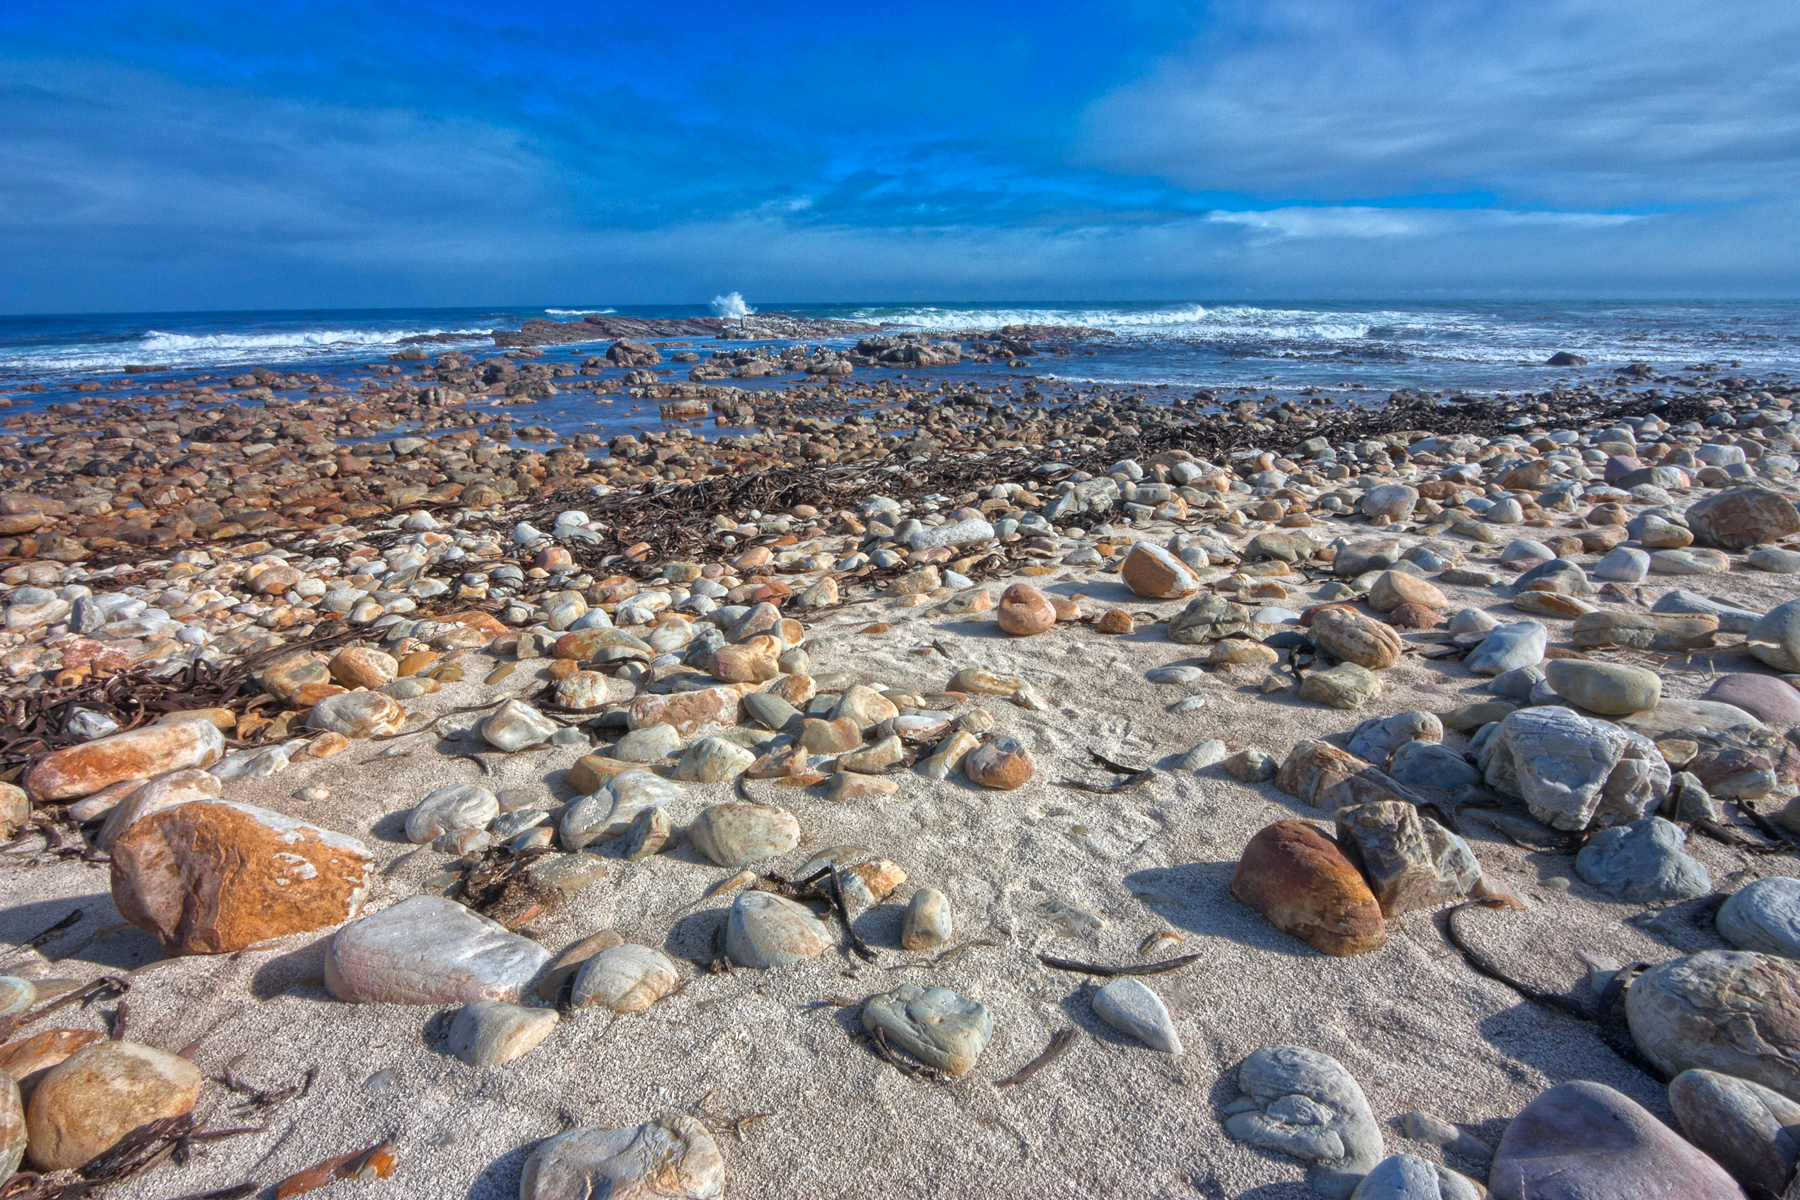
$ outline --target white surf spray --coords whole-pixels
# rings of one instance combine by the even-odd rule
[[[740,292],[734,291],[726,295],[716,295],[709,304],[713,312],[720,317],[731,319],[740,319],[754,312],[753,308],[747,304]]]

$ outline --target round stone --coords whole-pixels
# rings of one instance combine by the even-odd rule
[[[406,830],[408,840],[417,844],[428,843],[446,834],[466,829],[483,829],[500,814],[499,801],[492,792],[475,784],[458,783],[441,787],[428,794],[407,817]]]
[[[570,1003],[575,1008],[602,1006],[621,1014],[641,1012],[674,988],[679,981],[678,971],[667,955],[651,947],[627,943],[603,950],[586,960],[575,980]]]
[[[1547,681],[1559,696],[1582,708],[1605,715],[1626,715],[1655,708],[1661,696],[1661,680],[1655,673],[1644,668],[1622,664],[1572,659],[1553,659],[1544,668]]]
[[[1688,1070],[1680,1074],[1669,1084],[1669,1100],[1686,1138],[1745,1185],[1760,1185],[1768,1195],[1779,1196],[1786,1188],[1800,1155],[1800,1104],[1757,1083],[1706,1070]]]
[[[953,1076],[963,1076],[974,1064],[992,1035],[993,1022],[991,1012],[982,1004],[943,987],[923,988],[908,982],[893,991],[868,998],[863,1004],[862,1019],[866,1031],[873,1035],[879,1030],[892,1043],[926,1064]]]
[[[496,1066],[524,1055],[545,1039],[557,1026],[559,1018],[555,1009],[531,1008],[502,1001],[481,1000],[470,1003],[458,1011],[452,1020],[447,1038],[449,1051],[461,1061],[476,1067]]]
[[[905,949],[915,951],[928,950],[942,945],[949,940],[952,932],[952,910],[947,896],[936,888],[923,887],[914,892],[902,919],[901,944]]]
[[[1694,1067],[1712,1070],[1759,1083],[1800,1101],[1800,966],[1789,960],[1750,952],[1713,950],[1657,964],[1633,982],[1627,993],[1626,1009],[1632,1036],[1641,1054],[1671,1076]]]
[[[737,868],[787,852],[800,844],[800,824],[793,814],[775,807],[734,802],[708,806],[688,826],[688,837],[693,846],[709,859],[722,867]]]
[[[1703,695],[1702,699],[1732,705],[1779,729],[1787,729],[1800,724],[1800,691],[1784,680],[1770,676],[1745,673],[1731,673],[1719,677]]]
[[[1034,760],[1027,747],[1018,739],[1003,736],[994,738],[971,751],[963,760],[962,769],[966,777],[978,785],[999,790],[1013,790],[1021,786],[1031,778],[1035,768]]]
[[[198,1097],[202,1076],[187,1059],[132,1042],[108,1041],[87,1046],[50,1070],[37,1085],[27,1115],[30,1159],[42,1171],[76,1168],[119,1143],[128,1133],[149,1122],[190,1112]]]
[[[1720,936],[1740,950],[1800,959],[1800,879],[1782,876],[1757,880],[1732,895],[1719,909],[1715,921]]]
[[[741,967],[769,968],[817,957],[832,943],[830,932],[811,911],[798,903],[761,891],[741,893],[734,903],[727,922],[726,950],[730,958]]]
[[[996,618],[1002,630],[1016,636],[1028,636],[1043,633],[1056,623],[1056,610],[1049,598],[1036,588],[1028,584],[1012,584],[1003,593],[996,611]]]

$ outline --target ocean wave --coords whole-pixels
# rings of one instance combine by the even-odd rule
[[[563,308],[547,308],[543,310],[547,315],[570,316],[601,315],[616,313],[617,309],[610,307],[602,308],[579,308],[575,309]]]
[[[129,363],[195,369],[352,355],[370,349],[398,348],[407,338],[449,336],[475,341],[489,338],[491,329],[412,328],[381,330],[323,329],[233,333],[181,333],[153,329],[131,338],[36,348],[0,356],[0,370],[35,374],[119,369]]]

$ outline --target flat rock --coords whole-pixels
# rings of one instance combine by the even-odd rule
[[[1234,897],[1267,918],[1277,928],[1332,956],[1349,956],[1377,949],[1385,942],[1384,923],[1378,903],[1363,878],[1335,843],[1305,821],[1280,821],[1263,829],[1248,842],[1234,873],[1231,888]]]
[[[1382,683],[1373,671],[1353,662],[1342,662],[1328,669],[1308,672],[1301,683],[1299,694],[1302,699],[1337,709],[1348,710],[1358,709],[1381,694]]]
[[[1653,671],[1625,664],[1569,659],[1554,659],[1545,664],[1546,681],[1556,694],[1581,708],[1605,715],[1626,715],[1654,708],[1661,698],[1661,680]]]
[[[1252,611],[1244,605],[1215,594],[1196,596],[1182,612],[1169,620],[1168,637],[1175,643],[1197,645],[1214,641],[1246,630],[1252,622]]]
[[[147,779],[174,771],[209,768],[223,757],[225,747],[222,732],[209,721],[185,721],[165,725],[161,724],[101,738],[49,753],[32,765],[24,780],[26,790],[40,803],[80,798],[124,780]]]
[[[1626,994],[1626,1009],[1633,1040],[1645,1057],[1671,1076],[1696,1067],[1754,1081],[1800,1101],[1800,963],[1746,951],[1707,951],[1658,964],[1633,981]]]
[[[1651,573],[1673,575],[1706,575],[1722,573],[1729,569],[1729,558],[1720,551],[1696,548],[1655,550],[1651,555]]]
[[[103,1041],[80,1050],[46,1073],[34,1092],[27,1114],[30,1161],[42,1171],[76,1168],[114,1146],[142,1124],[192,1111],[203,1079],[199,1070],[184,1058],[129,1041]]]
[[[1621,717],[1618,724],[1654,740],[1670,736],[1718,735],[1737,728],[1758,730],[1765,728],[1753,715],[1733,705],[1713,700],[1685,700],[1669,698],[1661,700],[1651,709]]]
[[[1655,615],[1677,615],[1710,616],[1718,620],[1717,629],[1726,632],[1744,634],[1762,617],[1762,613],[1712,599],[1684,589],[1673,589],[1658,598],[1651,611]]]
[[[1704,866],[1681,851],[1687,837],[1678,826],[1656,815],[1624,825],[1605,829],[1595,834],[1576,856],[1576,869],[1581,878],[1615,899],[1637,903],[1669,903],[1708,894],[1712,884]]]
[[[865,1030],[873,1036],[878,1030],[885,1034],[889,1042],[930,1066],[953,1076],[963,1076],[974,1064],[991,1037],[993,1025],[992,1015],[984,1005],[943,987],[923,988],[907,982],[893,991],[869,997],[863,1004],[862,1017]]]
[[[1687,1139],[1745,1186],[1759,1186],[1775,1197],[1783,1194],[1800,1158],[1800,1104],[1757,1083],[1708,1070],[1683,1071],[1669,1085],[1669,1102]]]
[[[502,1001],[482,1000],[465,1005],[452,1018],[447,1038],[449,1051],[460,1060],[474,1067],[496,1066],[520,1057],[541,1043],[557,1026],[559,1018],[556,1009],[530,1008]]]
[[[688,839],[695,848],[720,867],[737,868],[787,852],[800,843],[800,824],[793,814],[775,807],[736,802],[711,805],[702,810],[688,827]]]
[[[581,1126],[542,1141],[525,1161],[519,1184],[519,1200],[714,1200],[724,1194],[725,1162],[715,1142],[701,1122],[685,1114],[674,1114],[650,1123],[616,1129]]]
[[[1095,1013],[1111,1027],[1139,1040],[1153,1049],[1177,1055],[1184,1053],[1180,1039],[1165,1005],[1152,989],[1135,977],[1121,976],[1111,980],[1096,991],[1092,1002]]]
[[[1508,715],[1478,748],[1478,763],[1489,786],[1504,797],[1524,801],[1534,818],[1558,829],[1574,831],[1635,821],[1654,809],[1669,792],[1671,769],[1648,738],[1605,721],[1597,721],[1560,706],[1523,708]]]
[[[1232,1138],[1258,1149],[1295,1158],[1307,1163],[1312,1190],[1329,1200],[1346,1200],[1384,1155],[1384,1141],[1366,1098],[1354,1078],[1334,1058],[1303,1047],[1276,1045],[1261,1048],[1247,1057],[1237,1071],[1237,1084],[1242,1096],[1225,1107],[1224,1127]]]
[[[1488,1178],[1493,1200],[1647,1200],[1744,1200],[1744,1193],[1722,1168],[1625,1095],[1597,1082],[1577,1081],[1555,1086],[1540,1094],[1512,1120],[1497,1152]]]
[[[376,914],[351,922],[333,936],[325,957],[325,983],[331,994],[342,1001],[418,1004],[465,1003],[480,999],[517,1000],[551,957],[541,946],[447,898],[418,894]]]
[[[1753,881],[1729,897],[1716,913],[1715,922],[1719,935],[1737,949],[1800,960],[1800,879],[1778,876]]]
[[[833,941],[828,930],[805,906],[767,892],[749,891],[738,895],[729,914],[727,926],[726,950],[733,962],[745,967],[768,968],[801,961],[821,954]]]
[[[270,938],[328,928],[357,916],[367,895],[371,857],[362,842],[265,809],[223,801],[201,801],[160,811],[136,823],[112,846],[111,887],[114,904],[125,921],[152,933],[167,952],[178,955],[235,951]]]

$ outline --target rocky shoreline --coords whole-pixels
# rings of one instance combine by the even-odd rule
[[[937,367],[1072,356],[1092,330],[1014,327],[977,340],[742,322],[746,339],[859,338],[700,355],[653,339],[726,334],[597,315],[526,339],[614,341],[576,365],[506,341],[507,354],[406,351],[347,385],[263,369],[221,380],[128,378],[118,394],[0,420],[0,637],[6,962],[0,964],[3,1147],[29,1195],[175,1196],[294,1178],[341,1193],[582,1197],[602,1178],[623,1195],[1217,1195],[1380,1197],[1571,1194],[1782,1195],[1797,1161],[1800,811],[1800,512],[1791,381],[1633,365],[1534,395],[1198,392],[933,379]],[[662,429],[608,436],[513,427],[507,407],[585,385],[661,406]]]

